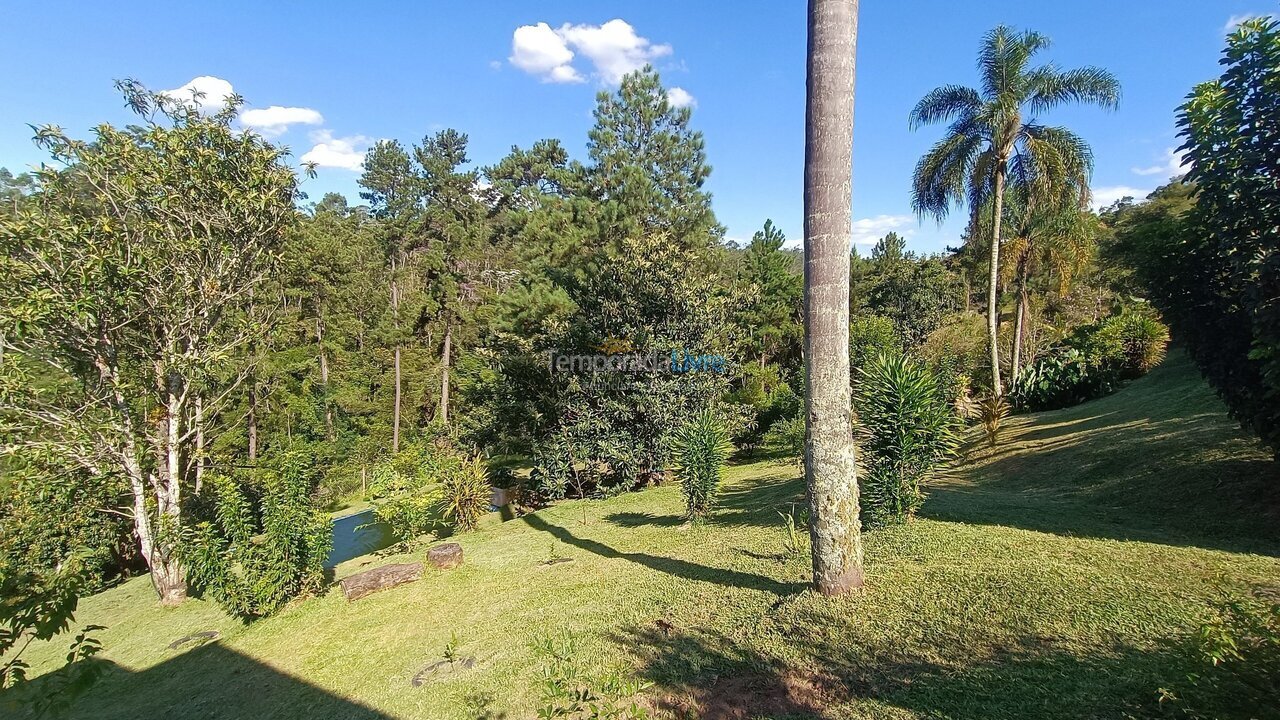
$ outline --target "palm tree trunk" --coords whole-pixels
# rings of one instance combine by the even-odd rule
[[[1007,159],[1002,157],[997,159],[994,192],[992,233],[990,253],[988,304],[987,312],[990,359],[992,367],[992,390],[995,397],[1003,396],[1004,392],[1001,380],[998,341],[998,331],[1000,310],[999,305],[999,258],[1005,176],[1007,168]]]
[[[1014,334],[1012,340],[1010,385],[1016,385],[1020,377],[1021,371],[1021,360],[1029,298],[1027,294],[1027,255],[1029,251],[1025,251],[1019,261],[1017,283],[1015,322]]]
[[[806,404],[805,472],[810,506],[814,588],[825,595],[839,594],[861,586],[864,582],[855,458],[851,430],[849,338],[849,264],[852,223],[851,191],[857,0],[810,0],[808,7],[808,39],[804,194],[805,216],[804,265]]]

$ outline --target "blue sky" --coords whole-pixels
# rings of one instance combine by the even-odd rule
[[[132,76],[154,90],[178,89],[196,78],[216,78],[235,88],[249,102],[242,120],[325,165],[304,187],[314,200],[330,189],[357,199],[355,162],[369,142],[384,137],[408,143],[448,126],[470,134],[472,160],[482,165],[544,137],[558,137],[581,159],[595,94],[632,65],[651,60],[680,99],[694,103],[694,125],[706,135],[715,210],[732,238],[745,239],[769,217],[795,241],[801,235],[805,27],[803,1],[707,2],[307,2],[134,3],[126,10],[109,3],[7,2],[0,39],[10,63],[0,78],[0,165],[18,171],[45,159],[31,144],[28,123],[56,123],[82,137],[97,123],[128,121],[111,81]],[[1055,40],[1045,58],[1065,67],[1095,63],[1116,73],[1125,91],[1119,111],[1065,108],[1042,119],[1074,128],[1092,144],[1096,156],[1095,195],[1100,201],[1151,190],[1176,171],[1174,111],[1195,83],[1214,77],[1226,29],[1234,19],[1274,11],[1274,4],[1263,0],[1081,0],[1049,6],[1024,0],[865,2],[860,17],[854,184],[855,242],[866,243],[891,229],[907,235],[910,248],[934,252],[958,241],[963,212],[941,226],[916,220],[910,213],[909,181],[914,162],[940,135],[941,127],[909,132],[906,115],[921,95],[941,83],[975,84],[974,56],[981,33],[1000,23],[1039,30]]]

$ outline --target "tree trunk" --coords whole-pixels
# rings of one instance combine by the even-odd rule
[[[401,349],[398,344],[394,351],[394,379],[395,383],[394,394],[393,427],[393,453],[398,452],[400,439],[401,390]]]
[[[248,398],[248,409],[246,418],[248,442],[248,458],[251,464],[257,461],[258,432],[257,419],[257,388],[255,379],[251,377],[248,384],[249,391]]]
[[[1016,385],[1020,377],[1021,371],[1021,359],[1026,319],[1028,299],[1026,289],[1027,284],[1026,271],[1026,259],[1025,253],[1019,262],[1014,334],[1012,342],[1010,385]]]
[[[858,0],[809,0],[804,187],[804,266],[806,405],[805,471],[810,507],[814,588],[825,595],[839,594],[863,585],[862,549],[850,404],[849,323],[849,265],[852,224],[852,148]]]
[[[450,385],[451,351],[452,325],[448,323],[445,330],[442,352],[442,373],[440,407],[439,416],[442,422],[447,425],[449,421],[449,399]]]
[[[329,368],[326,349],[324,343],[324,320],[318,313],[316,320],[316,332],[319,360],[319,367],[325,414],[325,420],[326,440],[332,442],[334,438],[333,412],[329,396]]]
[[[990,254],[988,302],[987,312],[990,359],[992,366],[992,387],[995,397],[1003,396],[1004,391],[1001,379],[998,342],[998,331],[1000,310],[999,305],[999,259],[1005,177],[1007,166],[1007,158],[997,157],[994,191],[992,232]]]
[[[197,495],[201,492],[206,460],[205,453],[204,412],[203,396],[197,393],[194,400],[193,423],[195,427],[195,452],[194,477],[195,483],[193,492]]]

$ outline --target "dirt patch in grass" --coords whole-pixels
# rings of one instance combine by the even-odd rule
[[[847,695],[847,690],[839,680],[828,675],[790,670],[776,674],[749,673],[719,678],[707,688],[691,688],[684,692],[667,695],[659,704],[660,709],[673,713],[677,717],[696,717],[706,720],[745,720],[758,717],[826,717],[824,709],[838,702]]]

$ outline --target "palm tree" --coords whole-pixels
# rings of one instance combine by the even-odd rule
[[[1091,171],[1088,146],[1076,135],[1063,127],[1048,127],[1037,122],[1036,115],[1070,101],[1089,103],[1112,109],[1119,103],[1119,82],[1104,69],[1089,67],[1063,71],[1051,64],[1029,68],[1031,58],[1049,46],[1048,38],[1031,30],[1019,33],[1000,25],[985,35],[978,56],[981,90],[955,85],[940,86],[924,96],[910,113],[911,128],[949,121],[948,134],[917,163],[913,184],[913,208],[919,216],[929,215],[941,222],[953,206],[966,202],[975,214],[989,197],[992,201],[988,301],[988,328],[993,394],[1003,395],[997,342],[999,321],[999,260],[1004,192],[1009,175],[1015,175],[1038,195],[1052,191],[1044,185],[1058,183],[1064,178],[1087,176]]]
[[[852,145],[858,0],[809,0],[804,188],[804,274],[806,409],[805,471],[812,519],[810,529],[815,589],[828,596],[862,586],[863,577],[858,498],[852,429],[848,343],[850,245],[852,230]]]
[[[1030,310],[1029,286],[1038,273],[1047,272],[1054,282],[1053,290],[1061,297],[1069,292],[1074,278],[1093,257],[1099,230],[1098,217],[1086,209],[1089,195],[1086,178],[1068,178],[1063,194],[1037,198],[1031,188],[1017,184],[1007,191],[1004,205],[1005,251],[1006,260],[1001,269],[1001,283],[1014,285],[1015,300],[1014,329],[1010,354],[1010,385],[1017,384],[1021,373],[1023,350]]]

